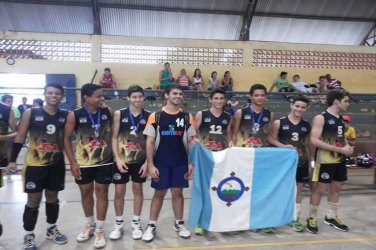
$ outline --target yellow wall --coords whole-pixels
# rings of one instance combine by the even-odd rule
[[[372,47],[300,44],[276,43],[269,42],[204,40],[140,38],[130,37],[63,34],[32,33],[20,32],[1,32],[0,39],[14,39],[83,42],[90,42],[92,46],[92,62],[72,62],[40,60],[16,59],[16,64],[11,66],[7,65],[4,59],[0,60],[0,73],[48,73],[75,74],[78,87],[91,80],[93,73],[97,68],[98,72],[95,82],[99,83],[99,77],[105,67],[109,67],[116,76],[121,89],[137,83],[145,87],[150,87],[158,83],[158,74],[164,65],[104,63],[100,62],[100,43],[166,46],[208,47],[225,48],[239,48],[244,50],[244,66],[236,66],[176,65],[172,64],[171,66],[174,77],[178,76],[181,68],[185,68],[190,76],[196,67],[200,67],[206,82],[212,71],[216,70],[220,79],[226,70],[230,70],[234,79],[235,90],[247,91],[252,83],[264,83],[268,88],[281,71],[288,71],[290,79],[293,74],[299,74],[302,81],[313,83],[317,81],[318,76],[330,73],[334,77],[342,81],[344,87],[352,92],[363,93],[376,93],[376,70],[322,69],[287,68],[259,67],[251,67],[251,57],[253,49],[292,50],[322,51],[333,52],[376,53],[376,49]]]

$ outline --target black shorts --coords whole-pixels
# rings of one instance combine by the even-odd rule
[[[53,191],[59,191],[64,190],[65,184],[65,173],[66,171],[64,162],[59,164],[56,164],[44,166],[25,166],[23,169],[24,191],[26,193],[35,193],[40,192],[46,189]]]
[[[330,183],[333,181],[343,182],[347,180],[347,170],[346,166],[345,161],[344,161],[340,163],[326,164],[316,164],[315,167],[313,175],[313,181],[317,181],[323,183]]]
[[[88,184],[94,182],[94,181],[99,184],[110,184],[112,181],[112,171],[113,163],[109,163],[104,165],[93,167],[81,167],[80,169],[81,175],[81,179],[79,180],[75,179],[75,182],[80,185],[83,184]]]
[[[8,164],[8,161],[6,155],[4,158],[0,159],[0,168],[6,168]]]
[[[296,178],[296,182],[301,183],[307,183],[309,180],[309,167],[307,166],[298,166],[297,169]]]
[[[144,163],[127,164],[129,170],[125,173],[121,173],[117,167],[115,162],[113,165],[113,176],[112,183],[117,184],[125,184],[129,182],[131,176],[132,181],[136,183],[142,183],[146,182],[146,177],[144,178],[140,177],[139,170],[140,172],[141,166],[145,163],[143,162]]]

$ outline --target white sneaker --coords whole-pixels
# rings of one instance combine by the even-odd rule
[[[116,240],[120,239],[121,236],[123,232],[123,229],[124,223],[118,224],[119,223],[115,223],[114,227],[111,233],[110,234],[109,238],[112,240]]]
[[[186,239],[191,237],[191,233],[188,228],[184,225],[184,221],[179,221],[179,223],[174,223],[173,229],[177,232],[178,232],[178,235],[183,238]]]
[[[95,223],[94,225],[88,224],[86,224],[82,232],[76,237],[77,242],[84,242],[90,239],[94,234],[95,228]]]
[[[147,243],[148,243],[152,242],[155,236],[156,228],[157,227],[153,224],[148,224],[146,229],[142,237],[142,240]]]
[[[96,230],[95,234],[94,247],[95,248],[97,249],[104,248],[106,244],[105,240],[105,236],[103,230]]]
[[[140,220],[132,220],[131,226],[132,228],[132,238],[135,240],[141,239],[143,237],[143,233],[141,228],[141,224]]]

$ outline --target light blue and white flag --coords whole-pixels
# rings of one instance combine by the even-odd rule
[[[284,148],[244,148],[234,147],[218,152],[213,152],[196,143],[190,150],[190,157],[194,165],[194,173],[189,215],[189,223],[191,227],[200,226],[208,231],[219,232],[225,232],[283,226],[295,218],[295,211],[296,171],[298,156],[296,150]]]

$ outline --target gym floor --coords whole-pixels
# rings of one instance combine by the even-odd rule
[[[327,208],[326,197],[323,197],[322,204],[319,209],[319,234],[315,235],[307,233],[296,233],[289,225],[279,228],[272,234],[258,233],[247,231],[223,233],[207,233],[203,236],[192,235],[191,239],[180,239],[172,229],[173,217],[170,194],[167,196],[157,224],[157,236],[151,244],[133,240],[130,235],[130,221],[132,217],[132,204],[133,200],[131,192],[127,192],[126,196],[125,211],[126,227],[122,238],[117,241],[112,241],[107,238],[112,229],[115,218],[113,203],[114,190],[111,184],[109,195],[110,201],[105,228],[107,243],[106,249],[168,249],[172,250],[217,249],[258,249],[269,250],[302,249],[309,250],[313,249],[372,250],[376,249],[376,190],[373,185],[374,169],[349,169],[349,180],[344,186],[340,202],[340,217],[350,228],[350,232],[341,232],[324,224],[323,219]],[[75,238],[84,226],[85,221],[81,204],[79,190],[68,170],[67,173],[65,190],[61,192],[59,197],[61,206],[58,224],[59,229],[68,236],[69,242],[60,246],[53,243],[45,238],[46,228],[46,219],[44,202],[40,206],[38,222],[35,231],[38,249],[54,250],[63,249],[93,249],[93,239],[83,243],[77,243]],[[0,219],[4,229],[3,234],[0,238],[0,250],[7,249],[11,250],[22,249],[23,239],[22,217],[26,196],[22,191],[22,181],[21,174],[4,177],[5,187],[0,189]],[[151,199],[153,192],[148,181],[144,186],[144,208],[141,218],[144,229],[147,224]],[[309,190],[305,187],[302,209],[304,217],[308,214]],[[187,219],[189,205],[190,189],[185,189],[185,219]]]

